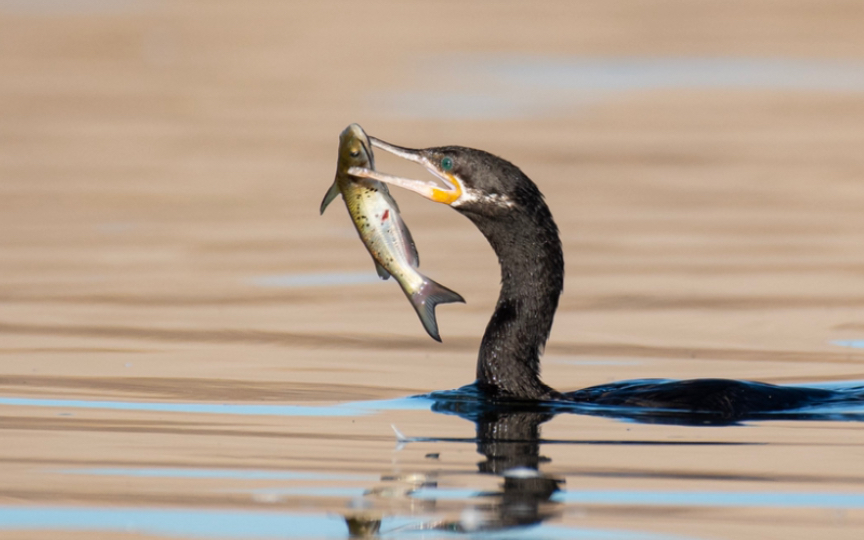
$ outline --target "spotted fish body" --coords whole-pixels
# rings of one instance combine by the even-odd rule
[[[322,201],[320,209],[321,214],[340,193],[360,237],[373,259],[379,276],[383,279],[393,276],[415,309],[425,329],[433,339],[440,341],[434,307],[440,303],[465,302],[459,294],[429,279],[418,271],[419,257],[411,235],[401,216],[397,205],[385,184],[374,180],[352,176],[346,172],[352,167],[374,169],[374,158],[368,137],[359,125],[351,124],[341,133],[337,169],[335,180]]]

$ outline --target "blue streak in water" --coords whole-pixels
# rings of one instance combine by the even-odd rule
[[[64,400],[3,397],[0,401],[0,405],[15,406],[45,407],[160,412],[276,416],[358,416],[370,414],[379,410],[429,410],[432,404],[430,400],[414,398],[361,402],[353,402],[324,406],[281,405],[225,404],[186,403]]]
[[[39,399],[21,398],[0,398],[0,405],[42,407],[76,408],[83,409],[101,409],[135,411],[218,414],[281,416],[353,416],[369,414],[369,410],[338,405],[329,407],[323,406],[270,405],[232,404],[176,403],[154,402],[129,402]]]
[[[346,538],[347,528],[339,517],[268,512],[192,510],[188,509],[178,510],[95,508],[86,507],[74,508],[20,508],[0,506],[0,529],[11,530],[55,530],[106,531],[168,536],[231,538]]]
[[[280,512],[183,509],[152,509],[69,507],[24,507],[0,506],[0,530],[37,530],[103,531],[192,538],[215,538],[266,539],[275,538],[344,539],[348,537],[347,528],[341,517]],[[638,532],[594,529],[576,529],[543,524],[539,526],[484,533],[481,537],[493,539],[516,538],[527,540],[538,539],[617,540],[683,540],[683,537]],[[395,516],[385,518],[382,525],[382,537],[396,537],[386,531],[422,523],[416,518]],[[461,534],[441,532],[401,530],[397,537],[438,538],[466,538]]]
[[[864,340],[837,340],[830,343],[833,345],[855,348],[864,348]]]

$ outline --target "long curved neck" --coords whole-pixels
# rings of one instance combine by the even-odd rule
[[[563,284],[564,266],[562,250],[557,228],[546,204],[538,197],[529,207],[516,209],[494,217],[467,214],[490,243],[498,257],[501,268],[502,287],[495,311],[487,327],[482,341],[477,364],[477,384],[481,390],[498,397],[516,399],[543,399],[555,396],[556,392],[540,381],[540,357],[550,332]]]

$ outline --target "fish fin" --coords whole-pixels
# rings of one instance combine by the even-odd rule
[[[329,205],[341,192],[339,188],[338,184],[335,180],[334,182],[328,190],[324,197],[320,206],[320,214],[323,214],[325,210]]]
[[[419,254],[410,231],[401,216],[398,205],[387,188],[386,184],[382,184],[382,189],[381,189],[395,213],[394,218],[398,224],[398,226],[405,241],[405,253],[406,259],[412,267],[419,268]]]
[[[382,280],[386,280],[390,278],[391,274],[380,264],[376,261],[374,261],[376,270],[379,276]]]
[[[419,267],[419,254],[412,236],[407,226],[400,216],[398,221],[403,237],[405,240],[405,250],[406,260],[410,263],[412,267],[417,268]],[[398,212],[396,216],[399,216]]]
[[[412,305],[415,309],[425,329],[430,336],[437,341],[441,342],[435,312],[435,308],[438,304],[445,303],[460,302],[464,303],[465,301],[459,294],[428,278],[426,278],[420,289],[409,297]]]

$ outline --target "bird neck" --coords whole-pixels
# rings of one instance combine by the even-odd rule
[[[507,399],[547,399],[557,394],[540,380],[540,358],[551,329],[560,294],[563,288],[564,262],[558,231],[546,204],[538,197],[528,209],[519,208],[495,218],[468,215],[486,237],[497,255],[501,269],[502,285],[496,308],[483,336],[477,364],[477,384],[480,389],[491,395]]]

